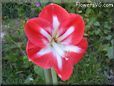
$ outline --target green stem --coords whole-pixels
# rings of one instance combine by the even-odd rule
[[[46,84],[52,84],[52,83],[51,70],[49,69],[45,70],[44,71],[44,72]]]
[[[56,84],[57,86],[58,83],[57,76],[55,71],[52,67],[51,70],[51,71],[53,83],[55,85]]]

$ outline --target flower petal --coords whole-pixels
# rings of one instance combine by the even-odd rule
[[[46,69],[50,68],[56,64],[57,64],[57,62],[53,54],[50,50],[50,48],[45,48],[47,47],[43,48],[38,47],[29,41],[28,41],[26,49],[27,54],[30,61],[31,61],[37,65],[41,67]]]
[[[56,57],[54,52],[54,55],[53,52],[49,51],[51,50],[46,51],[48,50],[44,51],[44,52],[45,53],[41,53],[43,49],[44,49],[46,48],[41,48],[36,46],[29,41],[28,41],[27,45],[26,50],[29,60],[36,64],[37,65],[43,68],[48,69],[52,67],[54,67],[54,68],[56,71],[58,75],[62,80],[66,80],[69,79],[70,75],[72,74],[73,66],[70,60],[66,61],[65,59],[60,57],[59,59],[56,54]],[[59,67],[58,64],[61,64],[62,66],[62,68]],[[40,52],[40,54],[38,53]],[[62,60],[62,64],[61,62]]]
[[[64,56],[64,52],[60,46],[59,48],[59,45],[55,43],[51,44],[53,45],[52,51],[55,56],[55,57],[57,61],[58,66],[61,70],[62,66],[62,56]]]
[[[72,51],[67,53],[68,59],[71,59],[73,64],[77,64],[82,58],[86,51],[88,46],[87,40],[84,38],[80,41],[80,43],[74,46],[78,46],[77,51],[78,51],[80,52],[76,52]],[[79,48],[79,49],[78,50],[78,48]]]
[[[48,43],[51,38],[50,34],[51,32],[50,33],[51,30],[50,23],[43,19],[39,18],[31,18],[33,19],[29,19],[25,25],[25,30],[24,28],[27,37],[31,42],[37,46],[42,47],[43,47]]]
[[[84,32],[85,25],[83,20],[81,16],[77,14],[74,14],[70,15],[69,19],[68,17],[66,21],[64,21],[60,27],[59,32],[59,36],[58,40],[63,42],[63,44],[75,44],[73,45],[77,44],[82,40]]]
[[[52,27],[53,27],[52,32],[52,36],[54,36],[57,32],[58,29],[60,25],[60,23],[57,17],[58,16],[53,16]]]
[[[65,45],[64,48],[65,51],[66,50],[68,51],[66,52],[64,57],[62,57],[62,69],[60,69],[57,65],[54,67],[56,72],[57,72],[58,76],[63,80],[68,80],[70,77],[73,71],[73,66],[79,62],[86,51],[88,44],[87,45],[87,41],[84,37],[80,42],[80,43],[76,45],[71,45],[66,47]],[[65,48],[65,47],[67,48],[65,49]]]
[[[62,66],[63,66],[61,70],[58,66],[55,66],[54,68],[58,75],[63,81],[64,79],[64,81],[69,79],[71,75],[73,70],[73,66],[70,60],[68,60],[62,59]]]
[[[60,6],[56,4],[50,3],[52,4],[50,4],[43,8],[39,15],[39,17],[40,17],[47,20],[48,21],[52,24],[53,24],[54,28],[56,25],[56,29],[59,25],[59,23],[62,23],[67,17],[68,19],[69,14],[65,9]]]

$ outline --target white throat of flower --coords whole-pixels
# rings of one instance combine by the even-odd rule
[[[65,58],[65,60],[69,60],[70,56],[69,56],[65,53],[70,52],[80,53],[81,50],[82,49],[77,46],[71,45],[67,45],[67,46],[61,43],[65,42],[62,40],[64,39],[70,35],[74,32],[74,27],[72,26],[69,28],[67,30],[63,35],[59,37],[58,32],[59,31],[57,31],[60,25],[60,23],[57,17],[58,16],[53,16],[53,24],[52,22],[53,26],[53,31],[52,36],[46,31],[44,30],[46,29],[41,28],[41,29],[40,33],[45,37],[47,38],[49,42],[46,47],[40,50],[37,54],[41,56],[48,53],[52,52],[56,60],[57,60],[58,66],[61,70],[62,66],[62,58]]]

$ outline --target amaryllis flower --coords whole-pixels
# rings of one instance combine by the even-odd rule
[[[60,6],[56,4],[50,4],[43,8],[38,17],[30,19],[29,19],[25,25],[25,32],[28,39],[26,50],[29,60],[30,60],[37,65],[45,69],[49,69],[49,68],[53,67],[58,75],[62,80],[68,80],[71,75],[73,71],[73,65],[79,62],[82,57],[84,54],[87,48],[87,41],[84,37],[83,38],[85,25],[83,20],[81,16],[77,14],[69,13],[64,9]]]

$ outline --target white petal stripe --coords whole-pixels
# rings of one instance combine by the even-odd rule
[[[59,68],[62,69],[62,58],[58,53],[57,54],[55,50],[52,52],[56,53],[54,55],[55,55],[58,65]]]
[[[65,46],[64,49],[65,51],[70,52],[80,53],[81,52],[81,48],[77,46],[71,45],[67,46]]]
[[[46,47],[42,49],[38,52],[37,51],[37,55],[41,55],[40,56],[47,54],[51,52],[51,47]]]
[[[41,27],[40,33],[50,41],[51,39],[51,37],[49,33],[42,28]]]
[[[74,32],[74,27],[72,25],[63,35],[58,38],[59,41],[61,41],[67,37],[71,34],[72,34],[73,30]]]
[[[56,61],[57,59],[58,66],[61,70],[62,68],[62,57],[60,53],[62,52],[58,51],[59,50],[61,49],[56,49],[55,47],[51,49],[53,50],[52,51],[55,56]]]
[[[53,24],[52,22],[53,26],[53,34],[54,36],[56,32],[60,25],[60,23],[57,17],[57,16],[54,15],[53,18]]]
[[[59,46],[60,45],[54,42],[52,43],[53,47],[53,53],[54,53],[58,63],[58,66],[61,70],[62,66],[62,57],[64,56],[64,52],[63,49]]]
[[[58,55],[63,56],[64,55],[64,51],[63,50],[57,43],[54,42],[52,43],[53,47]]]

